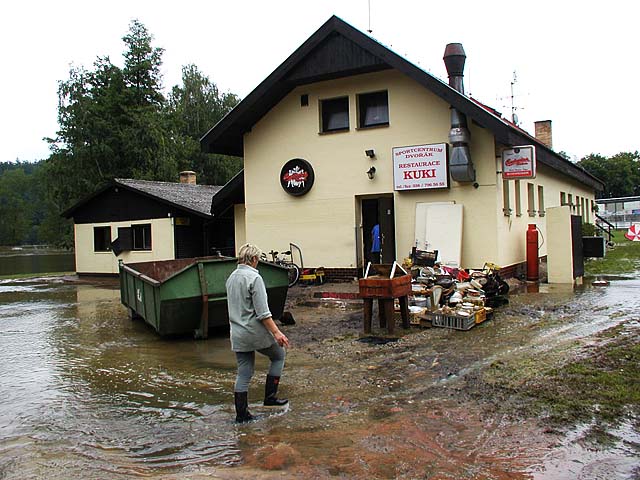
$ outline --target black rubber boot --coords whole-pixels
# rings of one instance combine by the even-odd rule
[[[286,405],[288,403],[288,399],[277,399],[277,393],[280,377],[268,375],[267,376],[265,387],[265,394],[264,405],[267,406],[278,406],[278,407]]]
[[[234,392],[234,396],[236,413],[236,423],[245,423],[254,420],[254,418],[248,410],[248,392]]]

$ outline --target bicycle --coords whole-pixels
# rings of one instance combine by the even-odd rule
[[[280,252],[272,250],[268,252],[272,260],[268,260],[265,253],[262,254],[262,260],[278,265],[287,269],[288,273],[288,287],[292,287],[298,282],[300,275],[300,267],[293,261],[293,254],[291,250]],[[283,258],[287,255],[290,259]],[[284,256],[278,256],[279,254]]]

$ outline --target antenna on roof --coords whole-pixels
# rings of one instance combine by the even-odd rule
[[[368,0],[368,27],[367,31],[370,35],[372,33],[371,24],[371,0]]]
[[[520,121],[516,112],[519,110],[523,110],[526,108],[522,107],[516,106],[516,97],[520,97],[523,95],[520,93],[516,95],[515,90],[515,85],[518,81],[517,73],[514,69],[512,79],[510,83],[510,96],[500,97],[496,96],[496,101],[500,101],[502,108],[508,108],[509,106],[505,104],[508,98],[510,101],[511,115],[509,120],[516,126],[520,126]],[[528,96],[528,93],[524,94]]]
[[[514,98],[514,85],[517,81],[517,75],[515,69],[513,72],[513,78],[511,82],[511,111],[512,121],[517,127],[518,123],[518,118],[516,113],[515,113],[517,108],[515,107]]]

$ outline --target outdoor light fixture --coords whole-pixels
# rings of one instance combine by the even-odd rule
[[[374,158],[375,157],[375,153],[374,149],[369,149],[365,150],[365,155],[370,158]]]
[[[369,179],[373,179],[375,175],[376,171],[376,168],[373,166],[372,165],[366,173]]]

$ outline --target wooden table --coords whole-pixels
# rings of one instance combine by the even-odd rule
[[[411,275],[405,275],[397,277],[391,278],[381,276],[373,276],[359,280],[359,292],[360,296],[364,301],[364,333],[371,333],[372,323],[373,300],[378,299],[379,318],[380,328],[387,328],[389,334],[393,334],[395,329],[394,310],[394,299],[398,297],[399,301],[403,328],[410,328],[409,314],[408,309],[408,295],[411,294]]]

